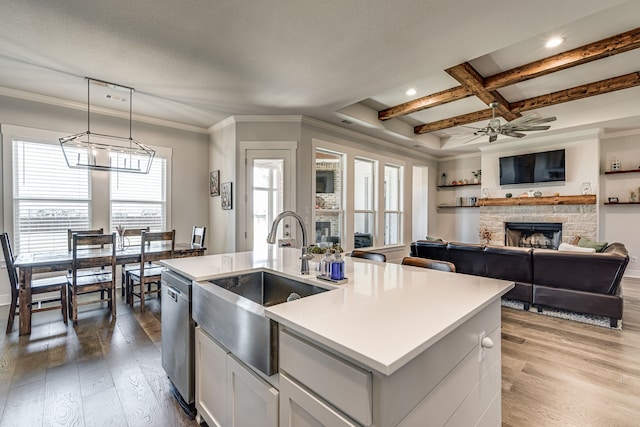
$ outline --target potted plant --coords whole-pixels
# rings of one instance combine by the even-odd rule
[[[474,177],[474,183],[480,183],[481,175],[481,169],[479,169],[475,171],[472,171],[472,173]]]

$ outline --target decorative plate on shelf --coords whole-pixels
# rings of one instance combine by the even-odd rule
[[[322,197],[318,196],[316,196],[316,208],[323,209],[325,208],[325,201]]]

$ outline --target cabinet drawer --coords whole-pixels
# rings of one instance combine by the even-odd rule
[[[284,331],[280,331],[279,342],[279,361],[281,370],[311,390],[316,394],[361,424],[367,426],[372,424],[372,374],[348,362],[330,354]]]

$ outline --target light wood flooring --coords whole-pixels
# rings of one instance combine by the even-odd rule
[[[81,313],[78,327],[65,327],[58,312],[37,313],[34,317],[31,337],[18,337],[17,324],[10,335],[0,334],[0,426],[81,426],[106,425],[111,427],[130,426],[196,426],[182,412],[169,391],[169,385],[160,362],[160,312],[158,300],[148,301],[146,314],[140,314],[139,306],[131,309],[119,300],[117,321],[110,321],[105,308]],[[502,308],[502,359],[503,365],[502,398],[503,426],[514,427],[539,426],[640,426],[640,280],[628,279],[624,281],[625,308],[622,331],[613,330],[506,308]],[[0,331],[5,329],[8,306],[0,307]]]

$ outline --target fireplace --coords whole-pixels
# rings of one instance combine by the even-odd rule
[[[505,222],[505,246],[511,246],[552,249],[557,249],[562,241],[562,223],[540,222]]]

